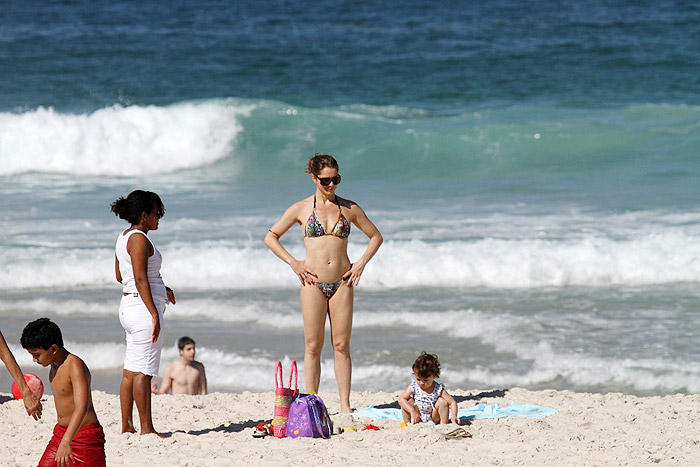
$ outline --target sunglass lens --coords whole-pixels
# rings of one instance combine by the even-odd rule
[[[331,181],[332,182],[336,185],[337,185],[341,182],[342,178],[341,178],[340,174],[339,174],[334,177],[330,177],[324,178],[319,177],[318,179],[321,185],[326,186],[330,185]]]

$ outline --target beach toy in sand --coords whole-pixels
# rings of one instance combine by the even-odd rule
[[[255,438],[262,438],[273,433],[272,423],[265,422],[261,422],[257,424],[252,436]]]
[[[409,425],[404,421],[402,421],[400,425],[400,426],[402,430],[404,429]]]
[[[369,424],[367,425],[361,429],[361,431],[372,430],[380,430],[380,428],[375,425],[371,424]]]
[[[450,440],[451,439],[457,439],[470,438],[472,437],[471,433],[470,433],[463,428],[459,427],[447,433],[442,433],[442,436],[446,439]]]
[[[44,390],[43,384],[40,378],[33,374],[24,374],[23,376],[25,380],[31,391],[38,400],[42,397]],[[18,400],[22,398],[21,392],[16,382],[13,382],[11,389],[12,394],[15,399]]]
[[[345,429],[345,431],[356,431],[356,429],[352,426],[347,426]]]

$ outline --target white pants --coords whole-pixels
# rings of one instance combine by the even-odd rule
[[[157,300],[154,301],[159,313],[161,329],[157,342],[152,342],[153,328],[151,315],[141,298],[130,295],[122,296],[119,312],[120,322],[126,333],[126,349],[124,369],[130,371],[152,376],[158,375],[163,339],[162,340],[164,322],[163,315],[166,306],[165,302]]]

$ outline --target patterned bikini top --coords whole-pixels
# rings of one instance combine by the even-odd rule
[[[347,238],[350,233],[350,224],[342,213],[342,212],[337,196],[336,201],[339,211],[339,217],[332,229],[330,233],[326,233],[321,223],[317,217],[316,210],[316,199],[314,194],[314,205],[312,214],[308,219],[305,226],[304,233],[304,237],[319,237],[327,235],[331,235],[343,239]]]

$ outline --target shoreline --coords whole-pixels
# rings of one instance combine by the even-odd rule
[[[172,435],[163,441],[153,436],[120,434],[119,396],[93,390],[95,408],[105,432],[107,461],[109,466],[207,466],[254,465],[371,465],[400,466],[433,460],[442,464],[491,465],[639,465],[653,463],[668,465],[700,465],[700,395],[682,395],[639,397],[617,393],[597,394],[550,390],[534,391],[513,388],[500,390],[450,390],[461,408],[469,408],[479,403],[508,405],[512,402],[535,404],[556,409],[559,413],[539,419],[513,417],[473,420],[463,426],[473,437],[448,441],[440,434],[456,428],[453,424],[435,426],[420,424],[401,429],[399,421],[375,420],[337,413],[339,405],[337,394],[321,392],[335,426],[354,426],[358,432],[348,430],[329,439],[300,439],[252,438],[257,422],[270,420],[273,414],[274,392],[212,393],[205,396],[153,396],[153,412],[155,428]],[[9,466],[35,466],[50,438],[56,419],[52,396],[43,396],[44,414],[39,423],[27,416],[21,401],[14,401],[9,393],[0,393],[0,418],[5,421],[0,428],[0,435],[5,441],[0,448],[0,458]],[[394,404],[400,392],[352,392],[351,401],[354,408]],[[378,426],[380,431],[360,431],[368,422]]]

